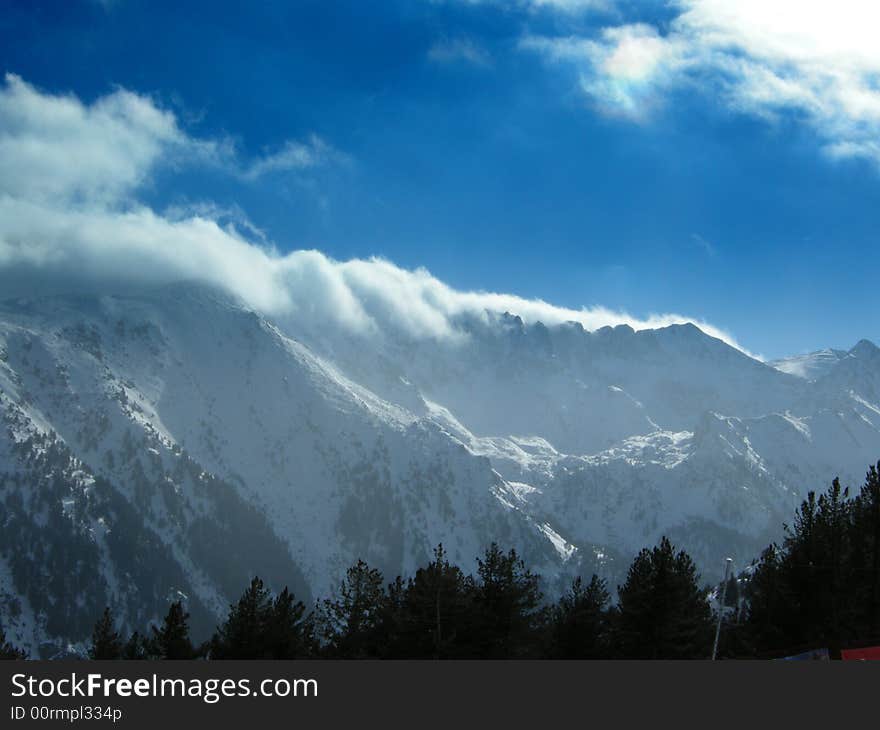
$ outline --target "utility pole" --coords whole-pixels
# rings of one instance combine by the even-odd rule
[[[730,571],[732,563],[732,558],[725,558],[725,569],[724,580],[722,586],[718,616],[711,660],[716,659],[725,605],[727,586],[729,579]]]

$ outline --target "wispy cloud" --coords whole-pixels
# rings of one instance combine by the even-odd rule
[[[437,63],[446,64],[462,62],[475,66],[484,67],[490,66],[492,62],[491,54],[471,38],[445,38],[434,42],[429,49],[427,55],[430,60]]]
[[[392,331],[417,338],[460,337],[461,317],[482,318],[507,311],[547,325],[576,320],[589,329],[625,323],[639,330],[692,320],[709,333],[733,343],[732,337],[704,322],[671,313],[641,318],[600,307],[570,309],[509,294],[455,290],[423,269],[405,270],[383,259],[336,261],[317,251],[279,252],[240,210],[199,203],[157,212],[141,202],[137,193],[168,156],[220,157],[229,153],[185,135],[172,115],[149,99],[121,89],[88,105],[75,98],[44,93],[11,76],[0,90],[0,290],[6,295],[50,289],[127,290],[130,286],[194,280],[222,288],[259,310],[279,317],[294,316],[314,327],[341,327],[350,333],[373,336]],[[317,164],[311,157],[321,149],[314,139],[308,149],[286,148],[250,165],[256,178],[273,170]]]
[[[506,7],[515,7],[533,10],[547,9],[569,13],[576,13],[589,10],[598,10],[607,11],[613,8],[618,0],[431,0],[431,2],[455,2],[472,5],[496,5]]]
[[[242,155],[230,138],[206,139],[192,136],[182,129],[173,113],[161,107],[150,97],[119,89],[88,105],[71,95],[51,95],[42,92],[14,74],[6,74],[4,87],[0,87],[0,193],[15,191],[31,200],[62,199],[69,201],[113,203],[126,198],[147,181],[157,168],[205,165],[251,183],[271,173],[304,171],[348,160],[345,156],[315,134],[303,141],[288,140],[279,149],[254,158]]]
[[[875,37],[880,22],[880,5],[859,0],[842,0],[832,3],[809,0],[677,0],[671,4],[678,14],[666,29],[640,23],[624,24],[570,36],[526,37],[521,46],[539,52],[552,61],[571,63],[579,75],[581,89],[604,111],[643,121],[669,93],[686,87],[718,99],[730,109],[772,120],[782,114],[794,115],[812,128],[824,149],[834,157],[865,157],[880,164],[880,47]]]
[[[717,252],[715,246],[698,233],[692,233],[690,238],[694,245],[701,249],[705,253],[709,256],[715,256]]]
[[[255,159],[240,169],[240,175],[247,180],[255,180],[272,173],[308,170],[334,163],[344,162],[348,158],[316,135],[312,135],[304,141],[287,140],[278,150],[268,152],[262,156]]]
[[[644,23],[604,28],[595,39],[577,36],[558,37],[526,36],[520,42],[520,48],[539,52],[552,61],[573,64],[579,71],[579,82],[582,90],[606,112],[639,120],[646,118],[656,103],[658,88],[664,86],[683,61],[680,47],[661,36],[655,28]]]
[[[535,7],[550,7],[571,12],[588,9],[607,9],[614,6],[616,0],[524,0],[529,4]]]
[[[179,128],[173,115],[157,107],[149,98],[120,90],[101,98],[88,107],[73,96],[47,96],[14,75],[7,74],[0,95],[0,193],[15,193],[33,200],[58,199],[77,199],[112,202],[126,195],[143,183],[152,169],[165,157],[211,157],[216,153],[213,144],[192,140]]]

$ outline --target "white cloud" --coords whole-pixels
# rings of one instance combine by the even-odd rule
[[[633,82],[643,82],[651,79],[661,67],[670,63],[675,49],[651,27],[643,24],[607,29],[604,40],[611,46],[610,52],[601,59],[602,70],[607,75]]]
[[[863,156],[880,163],[877,141],[880,137],[880,45],[877,41],[877,29],[880,25],[880,5],[862,0],[839,0],[835,2],[806,0],[678,0],[671,5],[679,12],[666,31],[642,24],[627,24],[569,38],[528,38],[523,45],[556,60],[574,62],[581,75],[581,87],[604,109],[642,119],[660,98],[674,89],[693,88],[717,97],[732,109],[772,119],[781,112],[793,112],[811,127],[832,156]]]
[[[15,193],[34,199],[77,198],[110,201],[126,195],[143,182],[146,176],[167,149],[187,147],[187,138],[178,127],[173,115],[156,107],[149,99],[120,90],[100,99],[91,106],[86,106],[73,96],[46,96],[14,75],[7,73],[5,86],[0,93],[0,193]]]
[[[454,63],[461,61],[476,66],[486,67],[491,65],[491,56],[485,49],[471,39],[467,38],[457,38],[453,39],[442,39],[435,42],[429,49],[427,55],[430,61],[443,64]]]
[[[595,100],[609,113],[621,114],[634,119],[642,119],[653,108],[657,85],[667,79],[672,71],[684,64],[680,45],[661,36],[655,28],[644,23],[604,28],[596,39],[575,36],[551,38],[527,35],[520,43],[520,47],[539,52],[555,61],[573,63],[582,69],[580,84],[585,93]]]
[[[626,323],[638,330],[692,321],[708,333],[735,344],[731,336],[704,322],[672,313],[641,318],[600,307],[572,309],[506,294],[455,290],[422,269],[408,271],[382,259],[335,261],[316,251],[300,251],[284,254],[248,239],[235,228],[222,227],[213,219],[196,216],[178,220],[164,217],[144,207],[119,213],[105,210],[66,211],[5,197],[0,199],[0,272],[43,273],[56,282],[64,277],[89,283],[108,281],[123,289],[130,284],[155,285],[190,279],[221,287],[257,309],[274,316],[299,315],[314,318],[314,326],[333,325],[372,335],[390,328],[413,337],[445,338],[457,336],[457,317],[479,317],[509,311],[531,322],[541,321],[549,325],[570,321],[580,322],[587,329]]]
[[[549,8],[572,13],[587,10],[607,10],[614,6],[614,0],[521,0],[522,4],[528,5],[535,8]]]
[[[717,252],[715,246],[698,233],[691,233],[691,241],[706,254],[709,256],[715,256]]]
[[[306,170],[342,161],[346,158],[315,134],[303,142],[288,140],[277,150],[251,160],[243,159],[229,139],[203,139],[190,136],[180,127],[174,114],[158,106],[151,98],[120,89],[88,105],[71,95],[52,95],[43,93],[14,74],[6,74],[4,87],[0,87],[0,193],[15,192],[32,200],[64,199],[71,202],[82,201],[112,203],[130,196],[160,165],[176,166],[192,163],[210,165],[249,182],[274,172]]]
[[[529,11],[537,11],[544,10],[567,13],[571,15],[591,11],[609,12],[614,9],[617,0],[428,0],[436,4],[454,2],[469,5],[495,5],[507,9],[523,9]]]
[[[733,343],[728,335],[703,322],[672,314],[640,318],[602,308],[568,309],[511,295],[454,290],[423,269],[407,271],[381,259],[335,261],[316,251],[278,252],[238,209],[222,210],[208,203],[158,213],[137,201],[137,187],[148,180],[164,151],[201,144],[186,137],[169,113],[161,111],[148,99],[121,90],[88,106],[74,98],[44,94],[12,77],[0,93],[0,168],[3,172],[0,193],[0,290],[8,296],[27,290],[129,289],[132,285],[158,285],[188,279],[220,287],[267,314],[310,322],[313,327],[342,327],[351,332],[373,336],[391,330],[415,337],[458,337],[460,317],[480,317],[508,311],[547,325],[576,320],[589,329],[626,323],[639,330],[692,320],[707,332]],[[295,150],[292,164],[304,164]],[[55,181],[40,182],[42,174]]]
[[[302,171],[325,165],[332,162],[341,162],[346,158],[317,135],[312,135],[304,142],[289,140],[285,142],[281,148],[274,152],[268,152],[264,156],[254,160],[247,166],[241,170],[241,176],[247,180],[254,180],[268,174],[289,171]]]

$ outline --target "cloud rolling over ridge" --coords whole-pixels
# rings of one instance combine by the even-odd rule
[[[0,94],[0,288],[8,296],[42,290],[125,290],[134,285],[159,285],[189,279],[221,288],[268,315],[310,317],[316,326],[340,326],[353,333],[375,334],[391,330],[413,337],[446,338],[459,336],[457,318],[506,311],[550,325],[575,320],[588,329],[625,323],[638,330],[692,321],[708,333],[737,346],[730,336],[707,323],[673,313],[639,318],[600,307],[569,309],[514,295],[455,290],[423,269],[406,270],[378,257],[339,262],[313,249],[283,252],[238,224],[223,222],[207,205],[198,210],[156,211],[139,201],[138,192],[160,167],[200,165],[215,173],[231,175],[246,183],[263,174],[297,170],[331,162],[337,155],[317,136],[304,143],[292,141],[271,157],[242,162],[227,141],[195,138],[182,129],[175,116],[148,97],[120,89],[87,105],[73,96],[47,94],[8,74]]]

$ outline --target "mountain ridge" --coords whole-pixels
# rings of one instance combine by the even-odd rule
[[[42,545],[74,539],[94,572],[92,603],[104,599],[134,626],[171,591],[186,594],[204,631],[251,573],[265,575],[272,586],[289,583],[304,597],[325,595],[352,561],[362,557],[391,576],[412,571],[439,541],[465,569],[492,539],[518,549],[553,587],[575,573],[597,572],[616,580],[631,554],[667,533],[691,552],[707,576],[732,552],[742,565],[779,532],[806,489],[819,489],[836,474],[855,481],[880,452],[879,368],[866,345],[834,377],[808,381],[764,364],[689,324],[637,332],[625,326],[589,332],[579,325],[530,325],[510,314],[469,321],[464,339],[419,339],[312,330],[305,318],[269,318],[211,287],[182,284],[144,293],[7,300],[0,304],[0,409],[6,427],[0,439],[0,499],[15,507],[15,525]],[[24,555],[8,541],[0,550],[0,620],[19,645],[34,648],[82,640],[88,604],[67,611],[38,601],[28,574],[51,574],[49,557]],[[137,544],[154,544],[168,570],[140,568],[136,579],[121,579],[137,561]],[[118,525],[140,523],[129,540]]]

